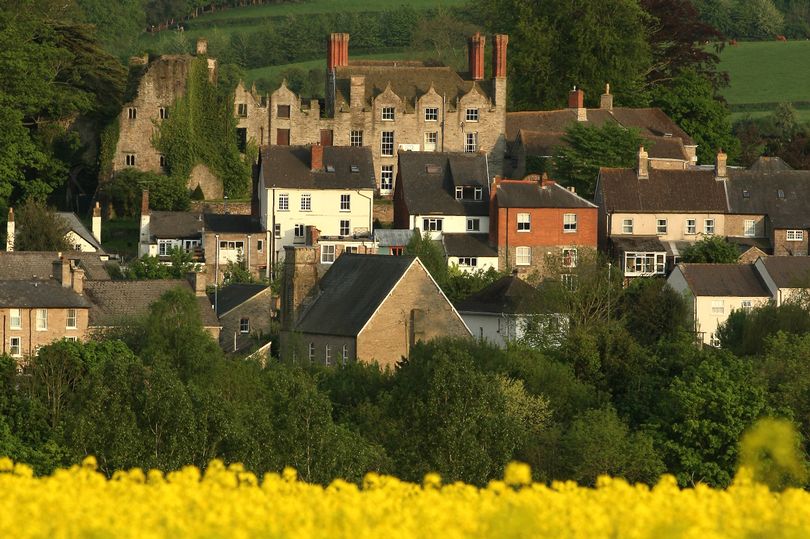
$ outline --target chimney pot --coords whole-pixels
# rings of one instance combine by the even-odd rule
[[[575,87],[569,94],[569,108],[577,110],[577,121],[582,122],[587,120],[587,110],[584,106],[584,91]]]
[[[648,154],[645,150],[641,145],[638,154],[638,162],[637,173],[639,179],[645,179],[649,178],[649,165]]]
[[[61,276],[61,283],[62,287],[67,288],[71,287],[72,274],[71,270],[70,261],[64,256],[60,256]]]
[[[306,235],[307,233],[306,241],[308,246],[315,247],[319,246],[319,240],[320,230],[316,227],[309,224],[306,228]]]
[[[319,144],[312,144],[311,147],[311,171],[320,171],[324,170],[323,159],[323,147]]]
[[[327,70],[331,72],[336,68],[348,66],[348,53],[349,33],[332,33],[327,44]]]
[[[720,149],[716,157],[715,175],[717,180],[726,179],[727,177],[727,154]]]
[[[142,194],[141,215],[145,215],[150,213],[149,206],[149,194],[148,190],[143,190]]]
[[[13,208],[10,207],[8,213],[7,227],[7,231],[6,252],[14,252],[15,234],[15,221],[14,217]]]
[[[610,91],[610,84],[607,82],[605,92],[601,97],[600,104],[600,109],[607,110],[613,110],[613,97]]]
[[[80,295],[83,295],[83,288],[85,276],[84,270],[80,268],[74,268],[72,275],[72,287],[74,292]]]
[[[469,38],[468,45],[469,68],[471,79],[475,81],[482,80],[484,79],[484,57],[485,37],[480,34],[480,32],[477,32]]]
[[[100,207],[99,202],[96,202],[92,215],[91,232],[93,236],[100,245],[101,242],[101,211]]]
[[[505,78],[507,75],[507,48],[509,36],[505,34],[495,34],[493,41],[493,55],[492,59],[493,73],[493,78]]]

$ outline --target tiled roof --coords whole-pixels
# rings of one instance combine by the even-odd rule
[[[90,304],[87,298],[73,291],[72,287],[64,287],[58,282],[52,279],[45,281],[36,280],[28,281],[0,281],[0,307],[5,308],[88,308]]]
[[[236,283],[227,286],[218,290],[217,305],[217,315],[222,316],[239,306],[264,292],[269,289],[269,285],[259,284]],[[208,298],[213,304],[214,298],[212,293]]]
[[[597,187],[602,192],[602,200],[608,212],[706,212],[727,213],[727,205],[724,181],[717,181],[713,170],[673,170],[649,169],[649,178],[639,179],[635,170],[601,168]]]
[[[178,288],[193,291],[189,282],[185,280],[145,280],[141,281],[121,281],[89,282],[85,283],[85,294],[93,305],[90,310],[89,326],[108,326],[117,325],[128,318],[147,315],[150,305],[159,299],[162,295],[171,290]],[[201,318],[204,327],[219,327],[219,323],[207,296],[196,297],[199,306]]]
[[[693,295],[697,296],[764,297],[769,297],[770,293],[753,264],[678,264]]]
[[[485,156],[465,153],[415,152],[399,152],[399,172],[397,189],[402,189],[407,210],[410,215],[456,215],[487,216],[489,212],[488,204],[489,196],[487,188],[488,180]],[[454,189],[456,185],[475,185],[482,186],[482,200],[456,200]]]
[[[610,239],[614,252],[620,253],[629,252],[668,252],[667,246],[656,236],[621,236],[613,235]]]
[[[323,160],[324,170],[311,171],[311,151],[309,146],[268,146],[263,149],[262,156],[263,185],[267,188],[322,189],[375,189],[376,183],[371,151],[369,147],[347,147],[327,146],[323,148]]]
[[[25,251],[18,251],[10,252],[0,251],[0,281],[17,280],[46,280],[54,277],[54,263],[59,262],[59,253],[55,252]],[[84,253],[76,251],[61,253],[68,259],[76,262],[80,268],[85,269],[85,280],[109,280],[110,276],[104,266],[105,262],[100,257],[98,253]]]
[[[780,158],[761,158],[750,169],[729,168],[728,192],[730,211],[736,214],[766,214],[774,228],[810,229],[810,170],[791,170]]]
[[[57,212],[57,215],[67,224],[68,228],[95,248],[99,253],[105,253],[101,245],[92,234],[73,212]]]
[[[360,255],[343,253],[332,265],[321,280],[318,287],[318,294],[311,306],[306,310],[296,326],[296,331],[304,333],[349,336],[356,336],[401,278],[414,263],[414,256]]]
[[[536,181],[526,180],[528,181],[503,181],[498,183],[495,196],[499,207],[521,208],[596,208],[595,205],[556,183],[549,183],[542,185]]]
[[[810,288],[810,257],[804,256],[772,256],[762,259],[765,267],[778,288]]]
[[[498,251],[490,246],[488,240],[488,234],[450,233],[444,233],[442,236],[445,251],[447,256],[466,257],[498,257]]]
[[[483,289],[456,303],[457,310],[461,312],[472,312],[518,314],[539,313],[540,303],[537,290],[518,277],[509,275],[501,278]]]
[[[636,128],[640,130],[640,134],[644,137],[663,137],[670,136],[674,138],[680,138],[684,145],[695,145],[693,139],[659,108],[638,108],[616,107],[611,110],[612,116],[623,126],[629,128]]]
[[[228,214],[219,214],[205,213],[204,218],[205,230],[218,233],[258,233],[262,232],[261,225],[250,215]]]
[[[197,239],[201,238],[204,222],[200,213],[176,211],[152,211],[150,221],[150,233],[154,238],[165,239],[189,239],[193,238]]]
[[[409,229],[374,229],[374,239],[378,242],[380,247],[394,247],[405,246],[409,243],[413,236],[414,232]]]

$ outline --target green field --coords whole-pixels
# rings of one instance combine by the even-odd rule
[[[735,46],[726,46],[721,56],[720,69],[728,72],[730,77],[730,86],[724,90],[723,94],[731,106],[734,120],[748,116],[757,117],[769,114],[777,103],[790,102],[797,106],[800,119],[810,122],[810,41],[799,41],[787,42],[767,41],[769,42],[742,42]]]

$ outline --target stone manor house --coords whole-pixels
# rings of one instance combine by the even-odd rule
[[[449,67],[429,65],[419,61],[348,61],[349,33],[334,33],[328,38],[326,98],[306,100],[292,92],[284,83],[269,96],[262,96],[240,83],[234,93],[234,112],[238,121],[236,136],[240,146],[252,141],[259,146],[320,144],[324,146],[365,146],[371,149],[379,195],[393,195],[399,152],[403,150],[482,153],[486,155],[493,174],[502,170],[505,151],[507,78],[506,59],[508,35],[493,36],[492,77],[486,80],[484,69],[485,37],[477,33],[469,39],[469,71],[461,74]],[[113,161],[113,173],[128,167],[155,172],[165,171],[166,159],[151,144],[156,125],[168,116],[169,108],[176,98],[184,95],[189,67],[194,57],[190,55],[164,55],[150,62],[143,58],[134,58],[133,62],[142,72],[136,97],[124,106],[120,115],[120,133]],[[199,165],[192,172],[188,188],[201,187],[206,198],[222,198],[222,185],[205,166]],[[198,40],[197,56],[207,56],[207,41]],[[216,60],[208,58],[211,79],[216,77]]]

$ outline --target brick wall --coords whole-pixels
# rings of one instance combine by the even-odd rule
[[[21,309],[21,329],[11,329],[9,308],[0,309],[2,315],[3,331],[4,335],[2,353],[10,355],[10,338],[15,337],[21,338],[21,352],[23,356],[29,356],[35,354],[38,346],[45,346],[57,340],[67,337],[76,337],[82,341],[87,335],[89,309],[85,308],[76,309],[76,329],[66,329],[68,309],[56,308],[47,309],[47,330],[41,331],[36,330],[36,309]]]
[[[761,238],[767,238],[768,234],[766,228],[766,218],[762,215],[736,215],[730,214],[725,216],[725,227],[724,231],[726,236],[741,237],[745,237],[745,221],[751,220],[755,221],[755,235],[752,237]]]
[[[245,246],[244,259],[250,270],[252,275],[258,278],[265,278],[267,263],[267,253],[269,248],[266,233],[262,232],[248,235],[243,233],[216,233],[209,231],[205,231],[203,237],[203,248],[205,253],[206,267],[206,272],[209,277],[209,284],[214,284],[215,280],[217,251],[217,241],[216,234],[219,234],[219,241],[242,241]],[[227,268],[226,254],[220,249],[220,260],[219,267],[221,284],[224,273]],[[260,241],[262,249],[258,250]]]
[[[787,229],[774,229],[772,238],[773,252],[775,256],[808,256],[808,234],[810,230],[803,230],[802,241],[787,241]]]

